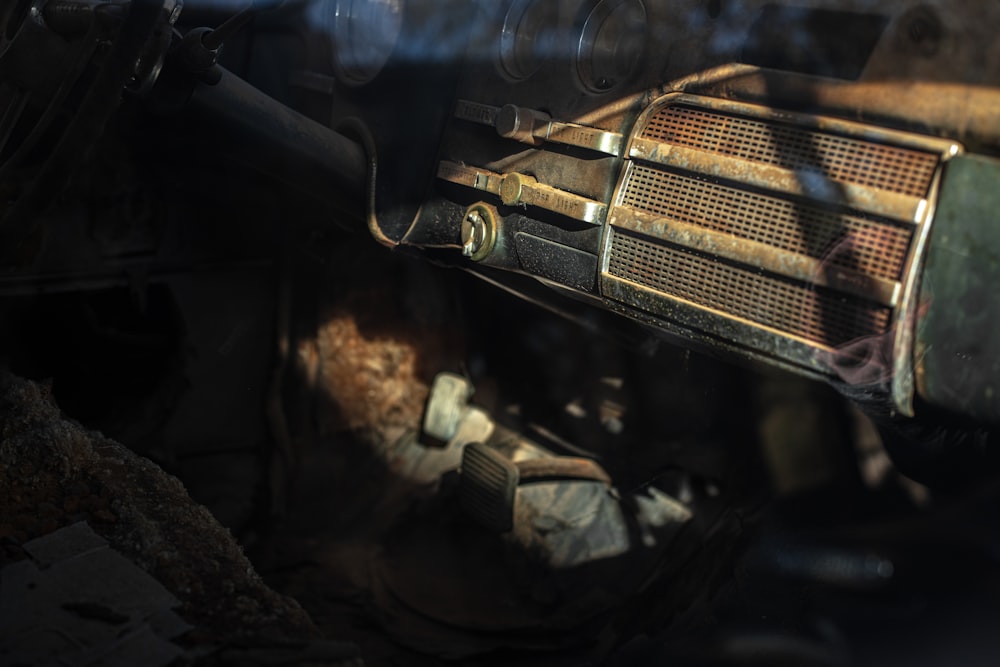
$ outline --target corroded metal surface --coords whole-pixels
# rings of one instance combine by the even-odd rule
[[[922,209],[922,199],[898,193],[851,183],[837,183],[822,171],[798,171],[757,161],[728,157],[680,146],[651,141],[647,139],[635,139],[630,152],[632,158],[682,170],[709,178],[731,180],[753,187],[775,191],[833,205],[845,205],[859,211],[905,221],[914,221]]]
[[[752,269],[730,265],[677,247],[622,233],[614,233],[608,275],[721,313],[727,316],[761,324],[823,346],[834,347],[864,336],[884,333],[889,326],[891,309],[856,299],[847,299],[835,292],[775,276],[762,275]]]
[[[646,213],[618,210],[611,221],[612,225],[713,256],[732,261],[773,274],[834,289],[890,307],[894,305],[899,291],[899,282],[866,274],[855,269],[841,268],[831,271],[826,268],[827,260],[790,252],[765,242],[748,239],[740,235],[711,230],[696,224],[666,220]]]
[[[785,360],[834,373],[831,351],[854,349],[855,341],[898,337],[898,320],[908,311],[906,302],[932,213],[940,164],[962,151],[957,143],[833,119],[803,115],[737,102],[668,93],[639,116],[608,220],[603,261],[602,294],[655,315],[704,330],[706,310],[712,321],[731,319],[740,326],[706,329],[755,350],[778,349]],[[806,347],[774,345],[771,339],[784,336],[798,340]],[[903,385],[896,402],[903,411],[909,403]],[[906,340],[898,348],[906,354]]]

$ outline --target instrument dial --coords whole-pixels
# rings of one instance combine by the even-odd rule
[[[647,33],[647,18],[645,8],[640,0],[599,0],[587,16],[577,50],[577,69],[581,82],[590,92],[605,92],[614,88],[634,75],[640,64],[646,47]]]
[[[552,58],[558,45],[557,35],[558,23],[558,3],[551,0],[515,0],[506,14],[501,34],[500,51],[500,65],[506,75],[515,80],[522,80],[528,78],[538,70],[544,60]]]
[[[362,85],[374,79],[385,66],[392,54],[402,30],[404,0],[334,0],[328,4],[328,19],[334,43],[334,64],[339,80],[350,85]]]

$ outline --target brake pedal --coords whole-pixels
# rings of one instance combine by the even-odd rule
[[[486,527],[499,532],[505,532],[513,529],[515,496],[521,473],[515,463],[494,450],[481,443],[470,443],[463,450],[458,489],[461,507],[472,517]]]

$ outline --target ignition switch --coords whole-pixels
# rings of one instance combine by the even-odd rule
[[[480,261],[486,258],[491,252],[496,242],[497,230],[497,214],[494,208],[481,202],[471,206],[466,210],[461,227],[461,238],[463,255],[475,261]]]

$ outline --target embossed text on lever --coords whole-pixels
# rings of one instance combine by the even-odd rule
[[[621,134],[582,125],[554,120],[545,112],[509,104],[502,107],[497,107],[459,99],[455,112],[455,118],[493,127],[500,136],[535,146],[550,142],[592,150],[617,157],[622,154],[624,138]]]
[[[443,160],[439,165],[437,176],[443,180],[490,193],[499,197],[505,205],[512,206],[521,204],[541,208],[574,219],[593,224],[602,224],[607,208],[605,204],[537,182],[533,177],[518,173],[500,174],[487,170]]]

